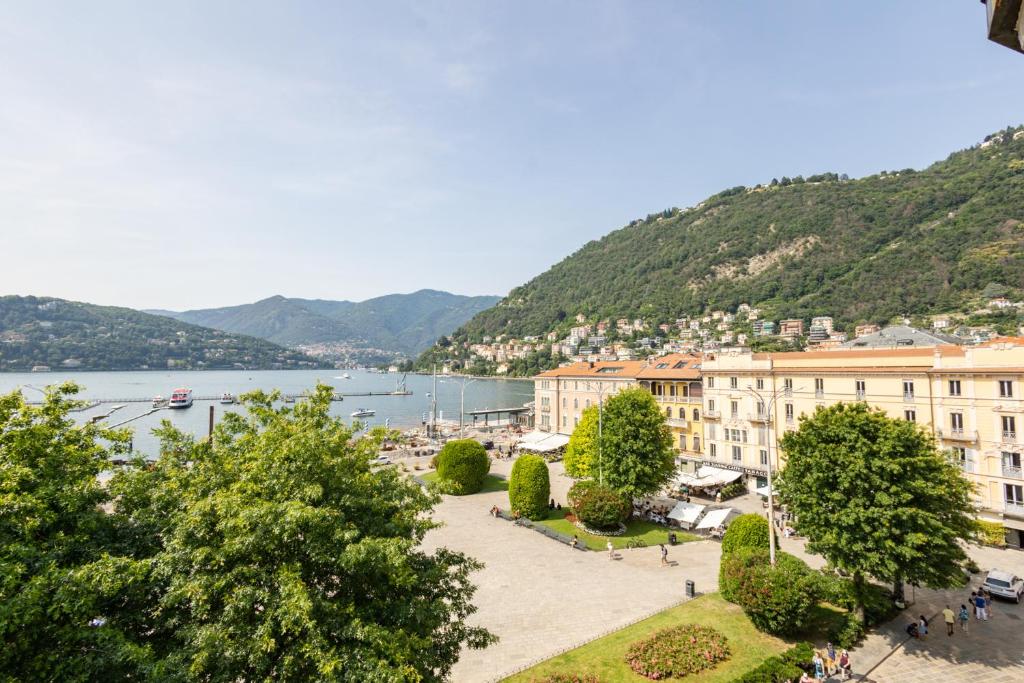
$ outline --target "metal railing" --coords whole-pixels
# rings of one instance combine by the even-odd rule
[[[754,423],[770,423],[771,421],[770,417],[765,413],[755,413],[753,414],[748,414],[747,417],[748,421]]]
[[[962,428],[953,428],[948,430],[940,429],[936,430],[937,436],[941,439],[959,441],[974,442],[978,440],[978,434],[977,430],[966,430]]]
[[[1016,441],[1017,436],[1015,431],[1002,431],[1002,437],[1003,441],[1014,442]]]
[[[914,402],[915,398],[915,396],[913,392],[904,392],[903,396],[903,400],[906,402]]]
[[[1015,478],[1020,478],[1024,477],[1024,473],[1022,473],[1022,468],[1018,467],[1003,465],[1002,468],[1002,473],[1004,477]]]
[[[704,419],[720,419],[721,415],[719,410],[704,410]]]
[[[688,420],[681,418],[666,418],[666,424],[671,427],[684,428],[684,429],[688,427]]]
[[[1019,518],[1024,518],[1024,503],[1012,501],[1006,501],[1004,504],[1004,514]]]

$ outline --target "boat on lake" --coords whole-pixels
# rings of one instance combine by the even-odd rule
[[[221,404],[229,405],[235,403],[235,399],[233,395],[229,392],[225,392],[220,399]]]
[[[166,403],[166,399],[162,395],[158,395],[153,398],[152,407],[155,408],[163,407]]]
[[[186,388],[179,388],[174,389],[168,402],[168,408],[188,408],[192,406],[193,402],[193,393],[192,389]]]
[[[366,417],[375,415],[375,410],[363,408],[360,408],[352,413],[351,412],[351,417]]]

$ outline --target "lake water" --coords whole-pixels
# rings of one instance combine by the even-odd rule
[[[392,392],[403,375],[373,373],[360,370],[243,371],[0,373],[0,395],[21,387],[28,401],[41,399],[39,388],[71,380],[83,387],[80,397],[85,399],[114,400],[131,398],[150,399],[158,394],[167,398],[176,387],[190,387],[196,396],[220,396],[227,391],[236,396],[255,389],[280,390],[285,394],[299,394],[311,390],[319,381],[332,386],[336,393]],[[413,394],[405,396],[370,396],[348,397],[332,404],[332,414],[349,418],[350,414],[360,408],[376,410],[374,417],[361,418],[362,423],[403,428],[418,426],[429,412],[433,385],[433,377],[409,374],[405,379],[406,387]],[[181,410],[161,410],[131,421],[125,426],[133,428],[135,450],[152,456],[157,453],[157,441],[149,432],[166,418],[184,431],[199,435],[206,435],[210,406],[214,405],[215,420],[226,410],[242,410],[238,405],[222,405],[217,401],[196,400],[192,408]],[[533,381],[478,379],[467,383],[465,390],[466,412],[477,409],[518,407],[533,399]],[[438,376],[436,394],[439,419],[458,421],[462,379]],[[113,424],[150,412],[150,402],[129,402],[112,414],[106,423]],[[81,419],[107,413],[113,405],[106,403],[75,415]],[[472,417],[466,415],[466,423],[472,425]],[[340,378],[346,371],[352,379]]]

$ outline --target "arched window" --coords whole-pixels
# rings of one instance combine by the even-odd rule
[[[672,416],[672,409],[671,407],[667,407],[666,410],[666,417],[671,418]]]
[[[699,421],[699,409],[695,408],[694,408],[692,412],[693,417],[693,421]]]
[[[579,403],[578,398],[574,398],[574,403],[573,405],[574,409],[578,409],[579,407]]]

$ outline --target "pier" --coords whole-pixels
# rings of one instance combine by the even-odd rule
[[[76,410],[88,410],[101,404],[144,403],[150,403],[154,402],[154,397],[101,398],[83,397],[88,405]],[[331,400],[339,402],[348,397],[393,396],[408,396],[413,395],[412,391],[400,391],[361,392],[334,393]],[[193,396],[193,402],[219,402],[223,396],[217,395],[209,396]],[[307,393],[291,394],[282,394],[281,398],[289,403],[306,397]],[[27,401],[28,404],[41,405],[43,401]]]

